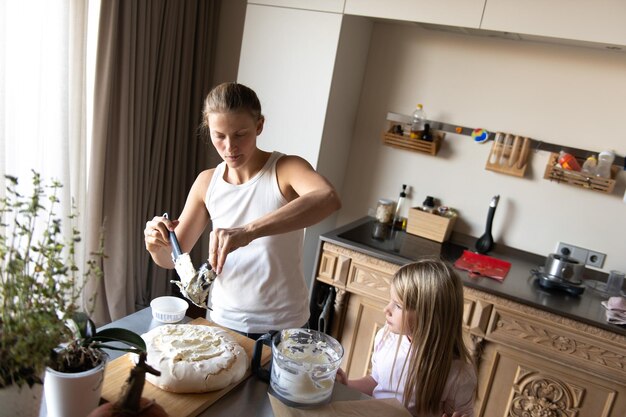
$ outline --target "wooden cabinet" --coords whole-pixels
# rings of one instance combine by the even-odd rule
[[[580,0],[576,1],[566,0],[487,0],[480,28],[490,30],[501,31],[558,38],[609,44],[626,45],[626,3],[622,0]]]
[[[350,296],[347,306],[345,320],[342,335],[341,342],[344,348],[344,357],[342,363],[342,367],[350,378],[359,378],[367,375],[371,373],[371,357],[373,349],[374,339],[377,331],[383,327],[385,323],[385,317],[383,310],[385,303],[354,294]]]
[[[385,1],[375,0],[346,0],[344,13],[349,14],[399,20],[475,28],[479,28],[483,11],[485,0],[389,0]]]
[[[511,417],[533,416],[602,417],[622,417],[626,415],[626,337],[529,306],[465,286],[463,323],[465,340],[478,367],[478,389],[475,410],[476,417],[506,416]],[[337,293],[331,334],[341,342],[345,350],[342,366],[350,378],[358,378],[369,374],[375,333],[386,324],[383,309],[388,300],[390,280],[399,266],[329,242],[323,242],[318,261],[317,281],[335,286]]]

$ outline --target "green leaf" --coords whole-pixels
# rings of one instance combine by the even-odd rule
[[[121,342],[134,347],[142,351],[146,351],[146,344],[142,337],[129,330],[121,328],[106,328],[108,329],[103,329],[96,333],[91,339],[97,342]]]

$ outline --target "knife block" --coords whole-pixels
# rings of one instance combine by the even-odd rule
[[[529,155],[530,139],[517,136],[506,143],[503,142],[505,135],[511,137],[513,135],[498,132],[493,142],[492,147],[486,162],[485,169],[509,175],[520,177],[524,177],[528,165],[527,160]]]

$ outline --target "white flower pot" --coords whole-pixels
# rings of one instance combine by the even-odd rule
[[[31,387],[26,384],[21,387],[14,385],[9,386],[4,388],[0,388],[0,417],[35,417],[39,416],[43,390],[42,384],[35,384]]]
[[[77,373],[65,373],[56,371],[49,368],[46,369],[44,384],[45,398],[47,409],[47,417],[84,417],[99,405],[104,377],[104,373],[106,362],[97,367],[88,371]]]

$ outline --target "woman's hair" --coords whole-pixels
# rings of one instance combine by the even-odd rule
[[[471,364],[471,358],[462,338],[462,322],[464,302],[462,282],[450,265],[443,261],[432,259],[425,259],[404,266],[397,271],[392,280],[392,286],[403,305],[403,332],[411,337],[411,347],[404,369],[407,374],[403,395],[404,406],[408,407],[411,398],[414,397],[417,415],[439,412],[441,398],[454,358]]]
[[[208,124],[208,115],[211,113],[226,113],[243,111],[247,112],[256,120],[262,118],[261,105],[259,100],[255,92],[247,86],[233,82],[225,82],[213,88],[207,96],[204,103],[203,116],[203,123]]]

